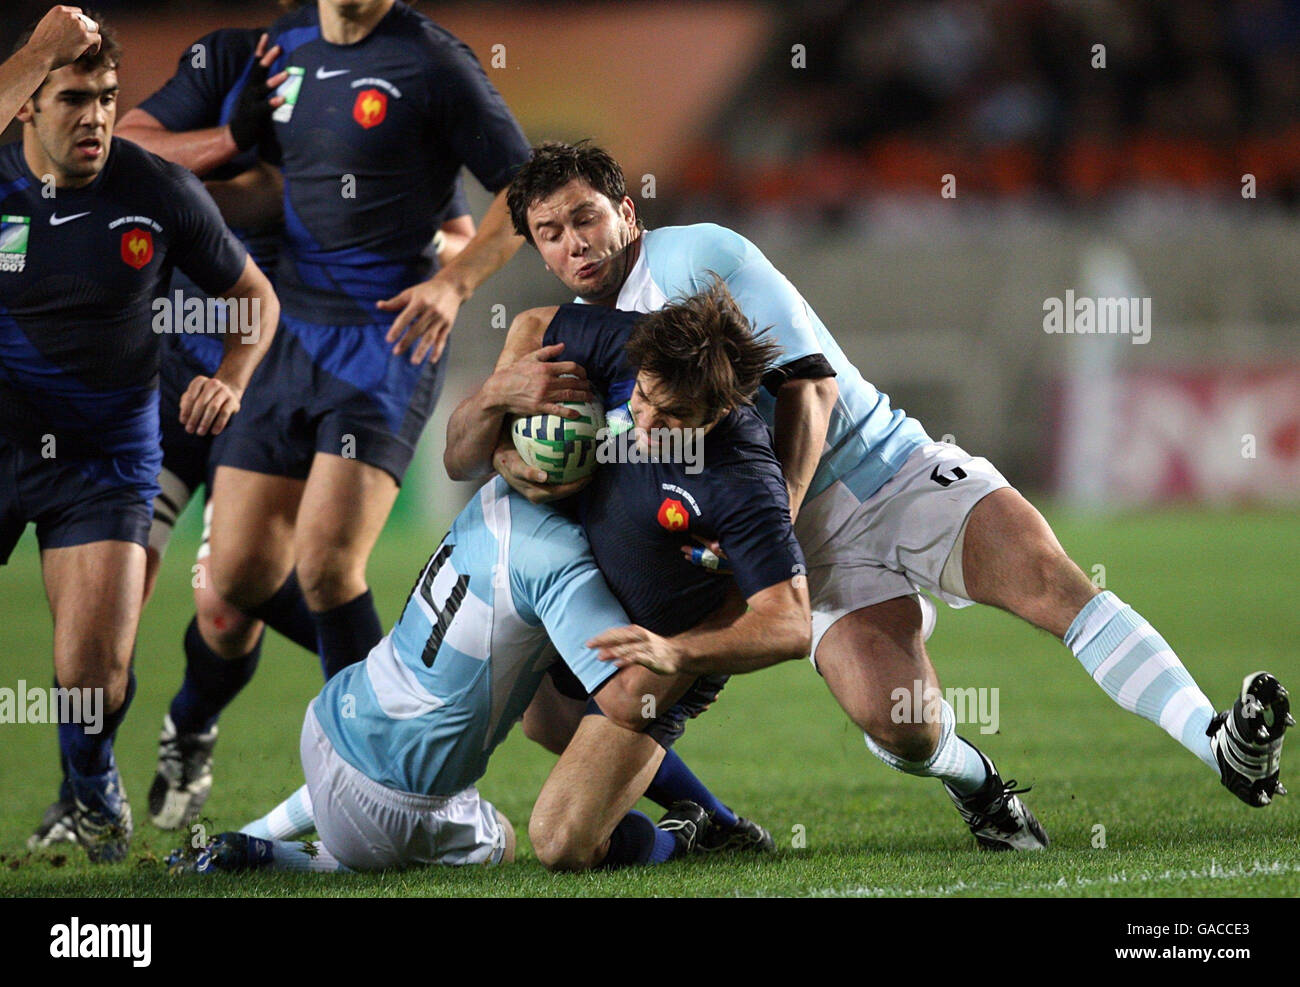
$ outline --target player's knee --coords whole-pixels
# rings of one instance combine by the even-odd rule
[[[247,654],[253,648],[260,630],[260,623],[224,600],[213,590],[198,590],[195,594],[196,611],[200,634],[208,646],[216,653],[228,658],[237,658]]]
[[[306,551],[300,554],[296,567],[299,583],[310,608],[316,611],[328,610],[346,603],[365,591],[364,562],[353,558],[351,553],[338,549],[319,549]]]
[[[937,748],[943,727],[940,721],[930,722],[923,716],[919,722],[896,722],[893,717],[882,720],[876,719],[864,729],[876,744],[895,756],[905,761],[918,762],[927,760]]]
[[[218,554],[215,550],[208,560],[211,587],[217,595],[232,607],[246,610],[256,607],[271,597],[283,582],[283,576],[277,581],[267,560],[251,554],[230,555]]]
[[[529,837],[538,860],[547,870],[561,872],[590,870],[596,863],[597,843],[584,828],[562,818],[554,819],[540,818],[535,812],[529,824]]]
[[[110,712],[120,707],[125,698],[129,676],[130,654],[122,652],[106,643],[89,642],[80,651],[76,663],[62,663],[65,670],[58,674],[58,685],[66,689],[91,690],[102,695],[104,710]]]

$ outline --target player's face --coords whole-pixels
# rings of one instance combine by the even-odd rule
[[[99,174],[107,160],[117,111],[118,82],[116,71],[106,67],[87,74],[74,63],[52,73],[39,93],[24,106],[18,117],[32,126],[36,143],[36,156],[45,158],[40,163],[53,173],[58,184],[85,184]]]
[[[680,399],[666,388],[661,379],[647,372],[640,372],[637,377],[630,404],[636,430],[636,440],[644,450],[658,452],[655,430],[671,429],[675,430],[702,429],[706,432],[716,423],[717,419],[706,422],[703,413],[697,409],[679,405]]]
[[[392,0],[320,0],[321,6],[332,10],[342,19],[352,21],[363,21],[392,5]]]
[[[581,180],[576,179],[530,207],[527,214],[530,232],[546,266],[574,294],[587,301],[603,301],[615,297],[624,283],[633,258],[628,248],[636,237],[635,206],[628,197],[617,204]]]

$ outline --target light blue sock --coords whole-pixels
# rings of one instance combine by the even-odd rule
[[[922,761],[909,761],[899,757],[875,743],[870,736],[864,733],[866,744],[873,754],[894,770],[916,776],[939,778],[960,794],[969,794],[980,788],[988,778],[988,770],[984,760],[976,748],[955,734],[955,712],[947,701],[943,700],[941,706],[941,734],[938,745],[930,757]]]
[[[1216,711],[1162,636],[1143,618],[1111,592],[1101,592],[1084,606],[1067,630],[1064,641],[1102,690],[1123,708],[1158,725],[1215,771],[1219,770],[1205,730]]]
[[[327,873],[348,871],[320,842],[270,840],[272,848],[272,860],[271,869],[294,871],[326,872]]]
[[[246,825],[239,831],[266,840],[292,840],[313,832],[315,827],[310,796],[307,787],[303,785],[289,797],[265,816]]]

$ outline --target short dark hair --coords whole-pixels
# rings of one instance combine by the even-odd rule
[[[121,62],[122,50],[114,32],[106,26],[102,14],[95,11],[83,8],[84,15],[95,21],[99,25],[98,32],[102,41],[97,52],[86,52],[73,63],[84,73],[92,73],[105,68],[116,69]],[[18,38],[12,50],[15,54],[29,43],[39,23],[39,20],[32,22]],[[37,88],[37,95],[44,86],[46,80],[42,80],[41,86]]]
[[[656,377],[670,396],[662,410],[674,417],[685,418],[702,409],[705,422],[712,422],[728,409],[751,404],[764,376],[779,355],[780,347],[763,333],[757,336],[722,279],[713,274],[709,286],[692,296],[644,316],[634,327],[625,349],[633,366]]]
[[[578,178],[617,205],[626,195],[626,179],[621,167],[609,152],[586,139],[573,144],[555,141],[548,141],[533,148],[531,157],[514,176],[506,196],[515,231],[530,243],[534,241],[528,226],[527,214],[529,207]],[[643,225],[638,215],[637,225],[640,229]]]

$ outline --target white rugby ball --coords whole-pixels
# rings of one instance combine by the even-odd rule
[[[565,406],[580,411],[579,417],[571,419],[549,414],[517,417],[513,422],[511,432],[514,444],[521,457],[529,465],[547,472],[549,483],[562,484],[585,478],[593,472],[597,464],[596,452],[599,441],[598,434],[605,426],[603,404],[595,397],[588,402],[564,402]]]

